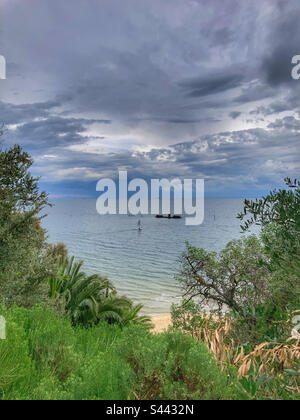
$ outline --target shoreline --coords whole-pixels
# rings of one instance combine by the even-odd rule
[[[151,331],[154,333],[160,333],[166,331],[172,323],[171,320],[171,315],[170,313],[168,314],[158,315],[152,316],[150,317],[153,324],[154,324],[154,328]]]

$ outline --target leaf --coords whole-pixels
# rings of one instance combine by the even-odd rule
[[[284,371],[290,375],[293,376],[300,376],[300,372],[298,372],[293,369],[285,369]]]

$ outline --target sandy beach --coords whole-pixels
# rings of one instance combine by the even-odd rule
[[[169,326],[171,326],[171,316],[170,314],[166,314],[164,315],[159,315],[151,317],[152,322],[154,325],[154,327],[152,331],[155,333],[159,333],[164,331],[168,329]]]

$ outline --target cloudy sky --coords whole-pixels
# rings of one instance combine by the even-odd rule
[[[3,147],[19,142],[35,158],[34,173],[40,175],[42,184],[54,197],[95,197],[95,184],[100,177],[116,177],[117,171],[127,169],[130,177],[154,178],[158,177],[205,178],[207,195],[211,196],[232,197],[258,196],[279,185],[285,176],[300,177],[300,81],[291,79],[292,57],[300,54],[300,4],[297,0],[33,0],[0,0],[0,53],[7,59],[7,80],[0,80],[0,118],[8,127]]]

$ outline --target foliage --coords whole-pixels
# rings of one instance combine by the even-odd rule
[[[171,331],[157,335],[153,335],[144,330],[136,327],[129,329],[125,341],[125,335],[121,343],[119,352],[126,356],[128,362],[134,370],[137,380],[137,386],[132,395],[138,399],[149,399],[153,400],[160,399],[192,399],[211,400],[234,399],[244,398],[244,394],[238,391],[235,378],[222,373],[203,343],[198,343],[189,336],[183,334],[179,331]]]
[[[120,325],[126,325],[133,322],[135,323],[150,324],[149,318],[137,316],[143,305],[134,306],[132,302],[127,298],[122,296],[118,296],[116,290],[107,278],[96,275],[87,276],[81,269],[84,262],[76,263],[73,256],[71,259],[61,259],[58,272],[55,276],[49,279],[49,293],[50,297],[56,300],[63,311],[71,317],[74,324],[80,323],[86,326],[97,323],[101,321],[106,321],[110,323],[117,323]]]
[[[300,181],[295,180],[292,182],[288,177],[285,180],[288,189],[283,189],[271,191],[269,194],[261,199],[251,200],[244,200],[244,211],[237,216],[242,221],[246,219],[243,226],[243,230],[248,230],[251,225],[256,224],[263,227],[271,223],[281,226],[288,232],[299,232],[300,224]]]
[[[37,215],[49,204],[46,192],[39,192],[38,183],[38,178],[32,177],[29,171],[33,163],[31,157],[25,152],[23,152],[20,146],[17,145],[5,151],[0,151],[0,245],[1,249],[0,260],[1,267],[5,262],[6,245],[12,240],[16,241],[28,233],[28,229],[35,223]]]
[[[286,177],[286,189],[274,190],[264,198],[253,201],[245,200],[243,213],[238,214],[238,218],[244,222],[242,228],[245,232],[251,225],[255,224],[260,225],[263,229],[262,238],[266,252],[270,260],[268,267],[274,274],[272,283],[273,295],[276,300],[276,304],[285,307],[289,306],[295,309],[299,307],[300,301],[300,182],[296,180],[292,181]]]
[[[283,232],[283,228],[273,223],[264,227],[261,236],[265,251],[269,261],[267,267],[271,273],[270,284],[271,294],[275,305],[288,310],[296,309],[300,307],[300,244],[297,252],[295,255],[290,249],[291,241],[288,239],[289,235]],[[291,234],[290,237],[294,238],[294,234]]]
[[[214,252],[208,252],[203,249],[199,249],[187,243],[187,251],[183,254],[181,269],[178,278],[183,288],[185,297],[190,298],[197,298],[200,304],[212,307],[212,304],[216,304],[219,312],[228,308],[242,314],[244,306],[252,308],[266,299],[270,297],[268,277],[269,273],[266,267],[258,265],[260,261],[265,259],[264,252],[259,240],[253,235],[241,240],[232,240],[219,255]]]
[[[35,304],[46,300],[47,293],[44,281],[53,269],[53,259],[47,253],[46,232],[41,226],[40,222],[41,218],[40,213],[49,204],[47,194],[39,191],[38,178],[32,176],[30,171],[33,161],[27,153],[22,151],[21,146],[17,145],[7,150],[0,150],[0,299],[8,305],[15,303],[29,307]]]
[[[85,400],[106,399],[110,400],[151,398],[156,399],[236,399],[245,397],[244,392],[239,389],[237,379],[222,372],[210,354],[206,346],[179,332],[170,332],[156,335],[150,334],[146,328],[140,325],[132,325],[123,328],[105,323],[100,323],[88,329],[72,326],[71,322],[55,316],[50,310],[43,307],[37,307],[31,310],[16,307],[8,309],[2,307],[0,313],[8,319],[8,339],[0,343],[0,355],[9,354],[10,364],[5,365],[5,376],[0,369],[0,399],[30,399]]]
[[[47,250],[47,255],[52,258],[53,261],[58,262],[59,262],[60,258],[64,260],[68,258],[68,251],[65,244],[61,242],[60,242],[56,244],[49,244]]]
[[[25,332],[18,324],[9,318],[6,320],[7,324],[7,340],[0,340],[0,398],[5,397],[5,393],[10,391],[12,388],[16,387],[24,390],[32,372],[31,365]]]
[[[45,231],[40,226],[39,222],[36,219],[33,224],[28,226],[27,233],[23,237],[6,244],[5,266],[0,271],[0,299],[7,305],[11,305],[15,304],[27,307],[31,307],[35,304],[47,301],[47,286],[45,280],[50,275],[56,270],[55,266],[56,264],[52,257],[46,254],[47,247]]]
[[[28,345],[30,353],[38,368],[45,368],[49,369],[50,374],[57,377],[61,381],[65,381],[70,375],[78,362],[76,354],[73,350],[75,339],[74,331],[71,326],[69,320],[60,319],[41,307],[37,307],[34,312],[30,312],[27,317],[27,321],[25,327],[28,339]]]
[[[185,333],[189,333],[193,334],[193,332],[199,330],[202,326],[206,319],[206,314],[202,310],[202,305],[196,304],[195,300],[191,299],[185,299],[178,305],[172,304],[171,309],[171,314],[172,324],[174,328],[182,331]]]
[[[300,367],[299,362],[300,350],[299,333],[293,329],[292,321],[300,302],[300,183],[286,179],[287,189],[272,192],[264,198],[253,201],[245,200],[244,212],[237,216],[244,222],[243,231],[248,231],[253,224],[261,226],[260,241],[252,236],[240,241],[231,242],[219,255],[194,248],[189,245],[182,261],[182,269],[179,277],[185,293],[182,305],[172,307],[172,317],[173,325],[198,340],[205,343],[225,372],[231,372],[233,368],[237,368],[241,386],[250,399],[300,399]],[[219,317],[203,314],[203,303],[211,311],[212,303],[217,303],[220,315],[225,306],[231,310]]]
[[[143,325],[149,327],[147,328],[153,327],[150,317],[145,315],[139,315],[140,311],[142,310],[143,306],[142,304],[136,304],[138,305],[131,304],[129,308],[126,308],[123,312],[123,316],[122,325],[127,326],[131,324]]]
[[[216,331],[221,325],[225,328],[226,321],[230,321],[231,326],[230,333],[230,338],[237,342],[242,343],[250,350],[256,345],[266,341],[284,341],[289,338],[292,327],[291,320],[291,316],[270,304],[261,304],[254,308],[250,312],[245,309],[244,314],[233,313],[220,316],[203,313],[198,305],[192,300],[185,300],[179,305],[172,305],[171,311],[172,319],[172,323],[174,327],[192,335],[197,335],[198,331],[205,327],[206,330]]]
[[[279,321],[273,325],[269,325],[272,331],[267,332],[271,341],[258,341],[264,339],[263,335],[257,333],[263,331],[265,325],[254,327],[254,337],[251,338],[251,332],[247,323],[245,326],[245,319],[239,318],[234,318],[229,315],[221,317],[212,315],[198,314],[196,305],[190,302],[180,307],[173,306],[172,316],[173,325],[189,334],[195,339],[206,344],[224,371],[231,375],[233,367],[238,369],[238,376],[242,387],[251,399],[300,399],[299,365],[300,347],[299,338],[291,337],[292,327],[291,319],[295,316],[295,312],[286,320]],[[261,307],[261,314],[264,312]],[[247,337],[248,342],[244,341]],[[273,339],[271,336],[273,331]]]

